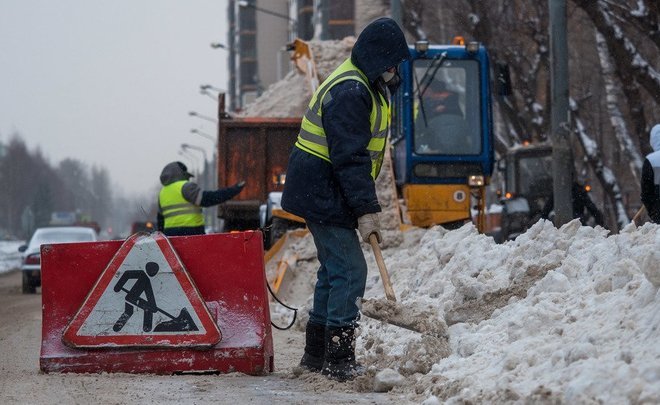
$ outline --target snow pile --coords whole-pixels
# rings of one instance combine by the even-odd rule
[[[20,268],[21,262],[21,257],[18,247],[26,243],[23,241],[6,241],[0,243],[0,273],[4,273],[10,271],[14,269]]]
[[[273,84],[259,97],[242,111],[238,116],[245,117],[302,117],[306,110],[312,95],[311,87],[304,74],[294,69],[287,74],[283,79]],[[308,41],[315,63],[320,81],[322,81],[338,66],[348,57],[355,41],[355,37],[347,37],[342,40],[314,41]]]
[[[406,384],[397,384],[394,391],[426,404],[443,403],[535,402],[562,403],[660,403],[660,227],[651,223],[637,229],[631,224],[619,234],[609,236],[603,228],[582,227],[576,220],[557,230],[550,222],[541,221],[515,240],[499,245],[489,237],[479,234],[471,223],[453,232],[437,226],[428,230],[416,228],[402,234],[398,246],[382,250],[397,297],[405,305],[432,309],[450,325],[448,343],[366,318],[362,318],[357,347],[358,360],[368,367],[368,374],[351,383],[356,390],[370,391],[383,385],[377,374],[389,368],[406,379]],[[310,236],[288,248],[306,252],[290,271],[298,286],[307,285],[306,294],[311,294],[317,262],[309,253],[314,247]],[[372,252],[365,246],[365,253],[370,269],[365,297],[385,297]],[[306,295],[307,307],[298,312],[308,311],[309,299]],[[388,380],[396,378],[388,371]]]

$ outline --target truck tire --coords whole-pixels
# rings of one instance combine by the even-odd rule
[[[289,221],[282,218],[274,217],[271,222],[270,227],[268,240],[269,248],[273,246],[287,231],[289,228]]]
[[[22,274],[22,293],[25,294],[35,294],[36,292],[36,286],[35,286],[31,276],[28,271],[23,271]]]

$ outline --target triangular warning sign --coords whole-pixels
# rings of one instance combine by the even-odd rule
[[[65,330],[62,339],[69,346],[87,348],[116,347],[211,347],[221,340],[220,332],[196,287],[169,241],[161,232],[150,234],[134,234],[124,242],[98,279],[79,310]]]

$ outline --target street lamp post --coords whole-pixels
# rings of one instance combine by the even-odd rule
[[[191,145],[186,143],[182,143],[181,146],[182,150],[186,151],[189,149],[198,151],[202,153],[203,157],[203,164],[202,181],[202,185],[204,188],[208,188],[207,173],[207,168],[208,162],[206,152],[203,148],[195,145]]]
[[[182,149],[178,151],[178,154],[183,157],[190,163],[192,172],[197,173],[199,174],[197,157],[188,151]]]
[[[211,42],[211,48],[216,49],[222,49],[229,52],[229,109],[234,111],[238,105],[236,98],[236,55],[240,52],[232,45],[228,46],[220,42]],[[225,91],[216,87],[214,87],[209,84],[200,86],[202,92],[210,90],[214,90],[220,93],[224,93]]]
[[[202,153],[203,159],[203,168],[201,185],[203,190],[207,190],[211,188],[209,180],[209,169],[207,156],[206,151],[204,148],[186,143],[182,143],[180,147],[184,150],[194,150]],[[211,228],[215,230],[216,216],[212,209],[208,209],[205,211],[206,223],[211,225]],[[194,132],[198,134],[198,131]]]
[[[210,188],[214,189],[218,187],[217,170],[217,142],[216,138],[209,134],[203,132],[197,129],[191,129],[190,132],[201,136],[213,142],[213,151],[211,163],[210,167],[211,173],[210,179],[211,183]],[[209,207],[208,211],[213,230],[216,230],[217,224],[217,207]]]

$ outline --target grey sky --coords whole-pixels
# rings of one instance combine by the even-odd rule
[[[226,51],[211,49],[210,42],[227,42],[226,0],[0,0],[0,141],[7,142],[13,133],[19,133],[31,150],[38,146],[53,165],[68,156],[90,164],[98,164],[108,169],[113,183],[128,193],[150,192],[157,186],[160,170],[168,161],[181,160],[194,167],[201,165],[202,153],[192,151],[193,158],[179,155],[181,143],[188,143],[205,148],[209,160],[213,151],[213,142],[189,131],[193,128],[208,134],[215,134],[215,124],[187,114],[190,110],[213,118],[218,108],[210,97],[200,94],[199,86],[203,83],[226,89],[227,77]]]

